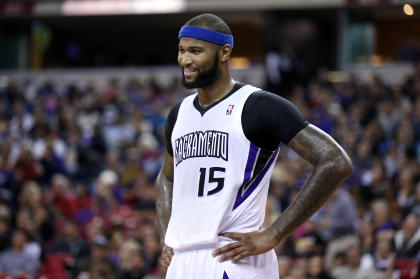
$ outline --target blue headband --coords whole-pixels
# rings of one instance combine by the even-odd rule
[[[199,27],[193,26],[183,26],[180,31],[179,33],[178,40],[182,37],[189,37],[206,41],[221,45],[229,44],[233,49],[233,36],[231,35],[222,33],[207,29]]]

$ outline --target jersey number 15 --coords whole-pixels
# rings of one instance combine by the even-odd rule
[[[209,171],[208,183],[217,183],[217,186],[213,189],[207,192],[207,196],[209,196],[217,193],[223,189],[224,185],[224,177],[215,177],[215,172],[221,172],[225,173],[225,168],[219,167],[211,167],[210,166]],[[205,168],[200,168],[200,178],[199,185],[198,196],[201,197],[204,195],[204,186],[206,177],[207,169]]]

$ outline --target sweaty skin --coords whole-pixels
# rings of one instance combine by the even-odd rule
[[[294,201],[276,220],[269,228],[254,232],[248,233],[235,233],[227,232],[219,234],[237,241],[233,243],[220,248],[214,251],[213,256],[222,255],[219,260],[224,261],[230,259],[236,262],[246,257],[267,252],[276,246],[288,235],[294,231],[318,210],[344,180],[344,179],[350,175],[353,169],[351,161],[343,149],[328,135],[313,125],[310,125],[302,129],[287,145],[315,168]]]

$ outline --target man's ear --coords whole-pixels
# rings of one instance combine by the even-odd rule
[[[232,47],[230,45],[226,44],[220,48],[219,51],[219,56],[220,62],[225,63],[229,60],[232,51]]]

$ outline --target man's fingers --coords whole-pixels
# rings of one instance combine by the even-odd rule
[[[161,260],[160,265],[161,269],[163,270],[167,270],[169,266],[170,263],[163,260]]]
[[[166,270],[169,266],[171,262],[171,258],[170,258],[165,257],[161,259],[160,264],[161,262],[161,267]]]
[[[164,244],[162,251],[162,255],[160,261],[160,265],[163,270],[167,270],[171,262],[172,258],[174,254],[173,249],[165,245]]]
[[[238,255],[242,253],[244,250],[244,248],[242,247],[238,247],[240,248],[237,248],[227,253],[220,257],[219,262],[222,262],[232,258],[234,258]]]
[[[241,240],[243,234],[239,233],[226,232],[224,233],[220,233],[219,236],[227,237],[232,239],[235,240]]]
[[[172,258],[172,257],[174,254],[173,249],[172,249],[168,247],[164,247],[162,254],[164,256],[166,256]]]
[[[172,260],[172,256],[168,256],[164,255],[162,256],[162,260],[170,262]]]
[[[162,257],[162,260],[160,260],[164,263],[168,263],[169,264],[170,263],[172,258],[170,257]]]
[[[248,251],[244,251],[242,252],[238,255],[233,258],[232,260],[235,264],[236,263],[245,258],[251,255],[250,254]]]
[[[240,246],[241,244],[239,242],[235,242],[230,244],[229,244],[217,249],[213,252],[213,256],[216,256],[223,253],[227,252]]]
[[[169,251],[163,251],[162,255],[166,257],[170,257],[170,259],[173,255],[173,252]]]
[[[163,252],[165,252],[169,253],[173,255],[174,253],[174,249],[171,248],[165,245],[163,248]]]

